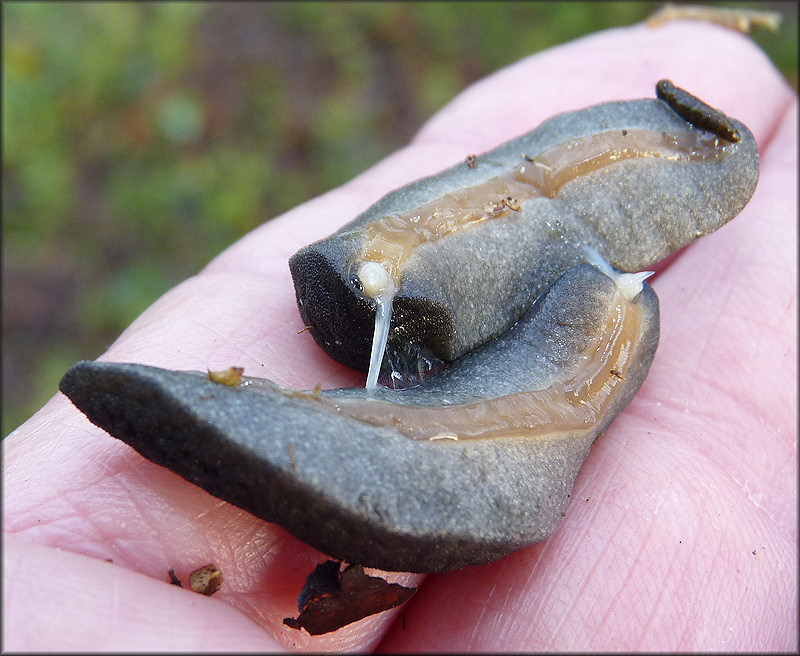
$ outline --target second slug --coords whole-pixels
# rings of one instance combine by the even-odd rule
[[[582,263],[563,275],[512,330],[464,357],[420,387],[402,390],[356,388],[308,392],[289,390],[265,380],[243,378],[231,384],[213,382],[204,375],[129,364],[82,362],[69,369],[59,387],[91,420],[153,461],[165,466],[214,495],[282,527],[327,554],[352,563],[398,571],[442,571],[490,561],[549,536],[561,520],[578,470],[594,441],[626,406],[645,379],[659,340],[658,299],[641,274],[619,274]]]
[[[608,103],[553,117],[533,131],[470,161],[392,192],[332,236],[302,249],[290,259],[299,310],[315,341],[334,358],[351,367],[366,370],[372,361],[367,387],[374,388],[381,362],[386,384],[402,386],[415,383],[440,361],[450,362],[507,330],[560,274],[581,260],[583,244],[592,247],[616,269],[631,271],[644,269],[699,237],[712,232],[739,213],[753,193],[758,177],[758,151],[750,130],[666,81],[658,84],[658,99]]]

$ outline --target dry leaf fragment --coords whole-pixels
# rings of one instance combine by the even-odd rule
[[[647,19],[646,23],[649,27],[654,28],[674,20],[701,20],[711,22],[747,34],[757,28],[764,28],[773,31],[778,31],[783,16],[778,12],[756,9],[726,8],[701,5],[676,5],[668,3]]]
[[[311,635],[318,635],[334,631],[346,625],[372,615],[395,607],[407,601],[416,591],[416,587],[409,588],[398,584],[390,583],[379,577],[372,577],[365,575],[362,565],[349,565],[341,572],[339,562],[330,560],[321,564],[307,577],[305,585],[298,598],[298,607],[300,614],[298,618],[285,618],[283,623],[292,628],[299,629],[303,628]]]

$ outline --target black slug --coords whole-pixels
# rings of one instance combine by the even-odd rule
[[[338,559],[387,570],[429,572],[488,562],[550,536],[562,518],[576,475],[593,442],[625,407],[644,381],[657,347],[659,332],[658,300],[642,274],[617,274],[592,255],[588,257],[606,272],[584,263],[574,267],[561,276],[510,331],[460,359],[419,387],[402,390],[347,389],[307,392],[284,389],[268,381],[249,378],[209,376],[194,372],[176,372],[140,365],[82,361],[68,370],[59,387],[89,419],[154,462],[163,465],[216,496],[266,520],[276,522],[307,543]]]
[[[638,391],[652,362],[659,336],[658,300],[642,274],[616,272],[640,270],[732,219],[750,199],[758,178],[758,151],[751,131],[668,82],[658,83],[658,99],[609,103],[554,117],[529,134],[442,173],[395,191],[329,238],[302,249],[289,260],[300,312],[318,343],[338,361],[362,369],[371,363],[366,389],[298,391],[244,376],[239,368],[207,375],[131,364],[79,362],[64,375],[59,387],[90,420],[141,453],[213,494],[285,529],[327,554],[349,562],[389,570],[442,571],[490,561],[548,537],[560,522],[578,471],[591,446]],[[380,363],[391,364],[393,388],[376,386]]]
[[[581,260],[581,246],[589,245],[618,270],[633,271],[644,269],[736,216],[752,196],[758,177],[758,153],[754,137],[743,124],[727,117],[665,80],[658,84],[659,99],[612,102],[556,116],[529,133],[476,158],[392,192],[333,235],[300,250],[289,260],[300,313],[317,343],[337,361],[364,371],[370,361],[391,365],[400,386],[424,377],[431,363],[452,361],[506,331],[559,275]],[[388,341],[386,360],[382,352],[380,323]],[[374,387],[378,366],[373,365],[368,385]]]

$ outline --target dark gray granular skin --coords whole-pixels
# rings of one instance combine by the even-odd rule
[[[578,471],[591,446],[639,389],[652,362],[659,336],[658,300],[647,284],[634,302],[642,308],[641,337],[624,380],[600,422],[590,429],[535,438],[414,441],[387,427],[376,427],[342,415],[306,395],[281,393],[252,378],[234,387],[212,382],[203,373],[170,371],[142,365],[80,361],[66,373],[59,387],[92,422],[129,444],[144,457],[175,472],[215,496],[282,527],[320,551],[341,560],[392,571],[435,572],[488,562],[548,537],[561,521]],[[418,389],[378,391],[380,398],[400,403],[438,405],[538,388],[558,373],[573,366],[604,322],[599,321],[614,291],[614,282],[593,268],[585,264],[569,270],[509,333],[460,360]],[[322,391],[329,397],[365,397],[365,389]]]
[[[625,271],[642,271],[699,237],[717,230],[741,211],[754,192],[759,174],[757,145],[752,134],[742,123],[718,114],[738,131],[741,140],[727,146],[728,156],[709,162],[670,161],[656,158],[634,158],[585,174],[564,185],[555,198],[523,199],[521,212],[509,212],[508,218],[483,222],[433,243],[421,244],[402,267],[402,286],[394,302],[388,349],[417,345],[441,360],[452,361],[507,330],[559,275],[582,260],[581,246],[590,245],[615,268]],[[458,189],[478,185],[559,144],[602,131],[644,129],[678,134],[698,130],[661,99],[645,99],[602,104],[551,118],[531,132],[478,157],[474,169],[464,163],[390,193],[330,237],[301,249],[289,260],[300,314],[317,343],[332,357],[351,368],[367,370],[374,323],[375,303],[353,287],[351,265],[365,242],[362,226],[376,219],[414,209]]]

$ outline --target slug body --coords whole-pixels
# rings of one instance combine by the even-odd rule
[[[581,247],[590,246],[618,270],[633,271],[644,269],[736,216],[752,195],[758,178],[758,151],[750,130],[665,81],[659,84],[659,99],[607,103],[552,118],[533,131],[480,157],[392,192],[332,236],[299,250],[289,261],[301,315],[317,343],[334,358],[350,367],[365,370],[370,360],[377,296],[383,288],[362,283],[359,274],[366,263],[381,265],[393,286],[393,313],[388,333],[387,362],[411,378],[436,361],[450,362],[509,329],[555,279],[582,259]]]
[[[283,388],[269,381],[243,377],[236,367],[223,372],[179,372],[132,364],[80,361],[65,374],[59,387],[89,419],[148,458],[255,516],[274,522],[321,551],[348,562],[387,570],[433,572],[488,562],[550,536],[562,518],[578,471],[593,443],[633,398],[649,370],[659,339],[659,303],[644,274],[620,273],[641,270],[733,218],[749,200],[758,179],[758,152],[750,130],[664,80],[658,86],[659,99],[609,103],[552,118],[531,133],[440,174],[393,192],[332,236],[298,251],[290,261],[300,313],[317,341],[335,359],[362,370],[371,362],[367,388],[307,392]],[[380,363],[389,364],[402,390],[377,386]]]
[[[370,392],[362,388],[307,392],[284,389],[268,381],[244,378],[234,386],[213,382],[201,373],[167,371],[141,365],[83,362],[68,370],[59,388],[94,422],[144,455],[210,492],[266,520],[277,522],[297,537],[328,554],[348,562],[397,571],[441,571],[487,562],[549,536],[561,520],[577,473],[592,444],[635,394],[647,374],[659,339],[658,301],[650,286],[640,284],[632,293],[618,281],[584,263],[563,275],[510,332],[461,359],[419,388]]]

